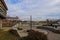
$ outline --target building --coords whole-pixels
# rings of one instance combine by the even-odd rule
[[[8,8],[7,7],[4,1],[5,0],[0,0],[0,15],[1,19],[5,18],[7,13]]]
[[[5,0],[0,0],[0,28],[2,28],[2,18],[3,20],[6,16],[8,8],[7,7],[4,1]]]
[[[6,20],[11,20],[11,21],[15,20],[19,20],[19,17],[18,16],[14,17],[6,16]]]
[[[17,24],[17,23],[20,24],[21,24],[22,21],[16,16],[17,17],[13,17],[7,16],[6,19],[1,20],[4,21],[2,23],[4,28],[5,27],[11,27]]]

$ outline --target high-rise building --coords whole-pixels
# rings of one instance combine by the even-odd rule
[[[3,20],[6,16],[8,8],[7,7],[4,1],[5,0],[0,0],[0,28],[2,28],[2,18]]]

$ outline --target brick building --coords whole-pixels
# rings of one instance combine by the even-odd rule
[[[2,23],[4,28],[5,27],[11,27],[17,24],[17,23],[21,23],[22,21],[16,16],[17,17],[13,17],[7,16],[6,19],[1,20],[4,21]]]

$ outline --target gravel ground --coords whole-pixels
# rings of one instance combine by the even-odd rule
[[[49,32],[48,35],[48,40],[60,40],[60,34],[54,33],[50,31],[47,32]]]

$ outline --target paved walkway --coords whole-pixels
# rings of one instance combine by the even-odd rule
[[[48,36],[47,34],[48,40],[60,40],[60,33],[56,32],[58,31],[54,29],[49,27],[39,27],[39,29],[47,30],[48,32]]]
[[[24,37],[28,36],[28,33],[23,31],[24,30],[18,31],[20,30],[17,31],[20,36],[20,37]]]
[[[47,32],[49,32],[48,35],[48,40],[60,40],[60,34],[54,33],[50,31]]]

